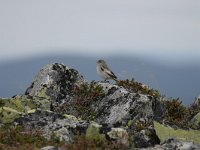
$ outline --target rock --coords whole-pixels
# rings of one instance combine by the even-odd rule
[[[31,128],[33,127],[37,128],[41,127],[40,128],[47,125],[52,124],[52,122],[53,122],[58,119],[64,119],[64,116],[60,115],[62,114],[58,114],[48,111],[46,111],[38,109],[36,110],[35,111],[35,112],[27,114],[27,115],[20,117],[14,120],[14,122],[20,125],[22,125],[27,128]]]
[[[97,83],[102,86],[105,91],[105,93],[107,93],[103,99],[97,102],[92,104],[92,106],[96,115],[95,121],[101,124],[101,123],[105,123],[110,124],[116,127],[119,126],[126,125],[129,120],[133,120],[134,121],[139,119],[142,118],[146,120],[151,121],[153,118],[152,102],[151,99],[150,100],[148,96],[142,94],[132,93],[128,92],[127,90],[122,87],[119,87],[115,85],[113,85],[109,83]]]
[[[61,150],[61,149],[54,146],[47,146],[40,149],[41,150]]]
[[[200,145],[195,145],[191,142],[182,142],[172,138],[173,139],[169,139],[162,144],[162,148],[163,147],[167,149],[178,149],[183,150],[196,149],[200,149]]]
[[[155,130],[153,128],[150,128],[142,130],[140,132],[136,133],[134,140],[134,144],[136,148],[147,147],[151,147],[153,145],[159,144],[160,142],[160,140],[156,134]]]
[[[162,117],[164,108],[161,102],[157,99],[146,94],[136,93],[119,86],[106,82],[93,82],[89,83],[85,82],[82,76],[75,69],[71,69],[61,64],[54,63],[43,67],[36,76],[32,84],[26,91],[25,95],[15,97],[9,100],[11,102],[7,103],[0,101],[0,105],[3,105],[0,110],[4,114],[8,114],[8,110],[12,114],[7,119],[7,122],[14,122],[15,125],[21,125],[28,129],[36,129],[42,132],[43,136],[49,140],[52,136],[61,141],[72,142],[75,136],[81,134],[87,138],[99,141],[113,141],[124,145],[128,148],[134,145],[139,148],[144,147],[153,146],[160,143],[160,141],[153,127],[153,121],[156,117],[158,119]],[[5,113],[5,108],[9,108]],[[3,116],[1,120],[6,120]]]
[[[196,150],[200,149],[200,145],[199,144],[195,144],[191,142],[183,142],[176,139],[170,138],[172,139],[169,139],[164,142],[160,145],[156,145],[155,147],[153,147],[142,149],[139,150],[162,150],[164,149],[165,150]]]
[[[71,91],[75,85],[84,81],[83,78],[83,76],[79,74],[77,70],[73,69],[67,67],[62,64],[54,63],[56,64],[52,64],[44,66],[38,73],[35,78],[30,87],[26,90],[25,94],[28,95],[33,96],[44,97],[51,100],[52,104],[51,106],[52,106],[51,110],[57,109],[53,107],[60,107],[58,106],[62,105],[62,100],[69,96]]]
[[[129,137],[128,133],[125,129],[121,128],[111,128],[111,132],[110,130],[107,134],[110,139],[117,141],[118,144],[122,144],[127,147],[129,146]]]
[[[64,141],[69,142],[73,141],[73,136],[76,135],[83,133],[85,133],[88,126],[89,125],[87,121],[80,121],[73,116],[71,117],[66,116],[59,114],[53,112],[40,110],[37,110],[33,113],[31,113],[25,116],[15,119],[14,122],[15,125],[21,125],[30,130],[31,129],[36,129],[42,132],[43,136],[47,139],[50,139],[52,135],[60,141]]]
[[[164,103],[163,105],[163,101],[159,98],[156,98],[152,97],[152,105],[154,120],[155,120],[159,122],[161,121],[166,113],[166,109]]]

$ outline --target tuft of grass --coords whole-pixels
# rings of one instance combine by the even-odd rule
[[[124,150],[128,149],[122,144],[120,144],[115,141],[111,141],[93,140],[87,138],[83,136],[80,136],[74,139],[76,140],[74,142],[70,144],[66,144],[61,147],[61,148],[65,149],[76,150],[94,150],[92,149],[97,150],[95,149],[100,150],[115,150],[117,149]]]
[[[86,119],[93,120],[95,117],[94,110],[90,107],[92,103],[93,103],[100,100],[105,96],[105,92],[104,92],[102,87],[99,85],[98,85],[93,81],[90,83],[84,83],[78,86],[77,86],[73,89],[74,101],[74,106],[75,108],[78,112],[79,117],[83,118],[81,119]]]
[[[199,109],[195,106],[187,107],[183,105],[181,100],[178,97],[177,99],[165,100],[164,103],[166,110],[166,112],[164,118],[167,122],[170,125],[174,125],[180,128],[185,129],[191,129],[189,128],[195,129],[199,129],[199,127],[195,125],[191,121],[191,120],[199,111]]]
[[[51,145],[58,146],[62,144],[63,143],[52,139],[51,140],[47,140],[43,137],[41,132],[37,130],[24,130],[24,128],[22,126],[12,127],[8,125],[4,124],[0,129],[0,150],[9,149],[19,149],[23,150],[30,149],[37,149],[46,146]]]
[[[179,98],[175,99],[167,100],[163,101],[166,109],[166,112],[164,118],[170,125],[175,125],[181,128],[186,129],[191,129],[189,128],[195,129],[199,129],[199,127],[194,125],[195,124],[191,122],[191,120],[197,113],[198,115],[199,110],[199,106],[194,104],[193,104],[189,107],[184,106]]]
[[[124,145],[119,144],[114,141],[98,140],[94,139],[90,139],[82,135],[76,136],[73,143],[70,143],[60,142],[53,134],[51,139],[49,140],[45,139],[42,135],[42,132],[41,132],[37,130],[33,130],[25,131],[23,127],[22,126],[12,127],[8,125],[3,125],[0,129],[0,150],[10,150],[8,149],[16,150],[39,149],[46,146],[53,146],[58,147],[62,149],[78,150],[93,149],[108,149],[112,150],[117,149],[125,149]]]
[[[186,107],[182,105],[182,101],[178,100],[180,99],[178,97],[177,99],[167,100],[164,102],[166,107],[167,113],[166,111],[165,119],[166,119],[171,122],[177,125],[179,125],[180,124],[182,120],[184,120],[185,117],[187,113],[187,109]]]
[[[150,89],[150,88],[146,86],[141,83],[137,82],[133,79],[130,80],[128,79],[124,80],[120,80],[116,82],[116,85],[121,86],[130,91],[141,94],[147,94],[149,95],[157,98],[161,96],[160,95],[158,91],[153,89]]]
[[[85,120],[94,120],[96,116],[92,107],[92,104],[102,99],[105,95],[105,93],[103,89],[100,85],[96,84],[97,83],[93,81],[90,83],[85,83],[79,84],[73,87],[70,94],[71,94],[72,99],[71,99],[68,101],[64,102],[64,104],[55,110],[55,111],[59,113],[68,113]],[[69,107],[70,105],[70,109]]]

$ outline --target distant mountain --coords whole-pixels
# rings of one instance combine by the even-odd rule
[[[105,58],[110,67],[119,79],[134,78],[134,79],[160,91],[164,95],[175,98],[179,97],[186,105],[191,103],[199,95],[200,91],[200,65],[172,67],[150,61],[149,61],[144,58],[118,57],[113,57],[111,58]],[[0,65],[0,97],[10,97],[16,94],[20,93],[24,93],[26,89],[30,84],[37,73],[44,65],[57,62],[63,63],[67,66],[72,67],[78,70],[84,77],[86,79],[90,81],[93,80],[101,80],[99,76],[96,73],[96,62],[97,58],[90,57],[72,56],[63,55],[63,56],[40,57],[24,60],[14,62],[6,63]]]

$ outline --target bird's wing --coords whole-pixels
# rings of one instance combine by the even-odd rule
[[[110,70],[106,70],[107,73],[111,78],[116,79],[117,79],[116,75]]]

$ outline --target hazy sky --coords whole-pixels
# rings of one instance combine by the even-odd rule
[[[115,0],[35,0],[31,1],[25,0],[0,0],[0,63],[6,61],[39,55],[45,55],[64,52],[69,53],[76,53],[84,55],[101,55],[122,54],[130,56],[136,54],[141,55],[145,54],[156,59],[161,59],[171,61],[186,61],[199,60],[200,52],[200,0]]]

